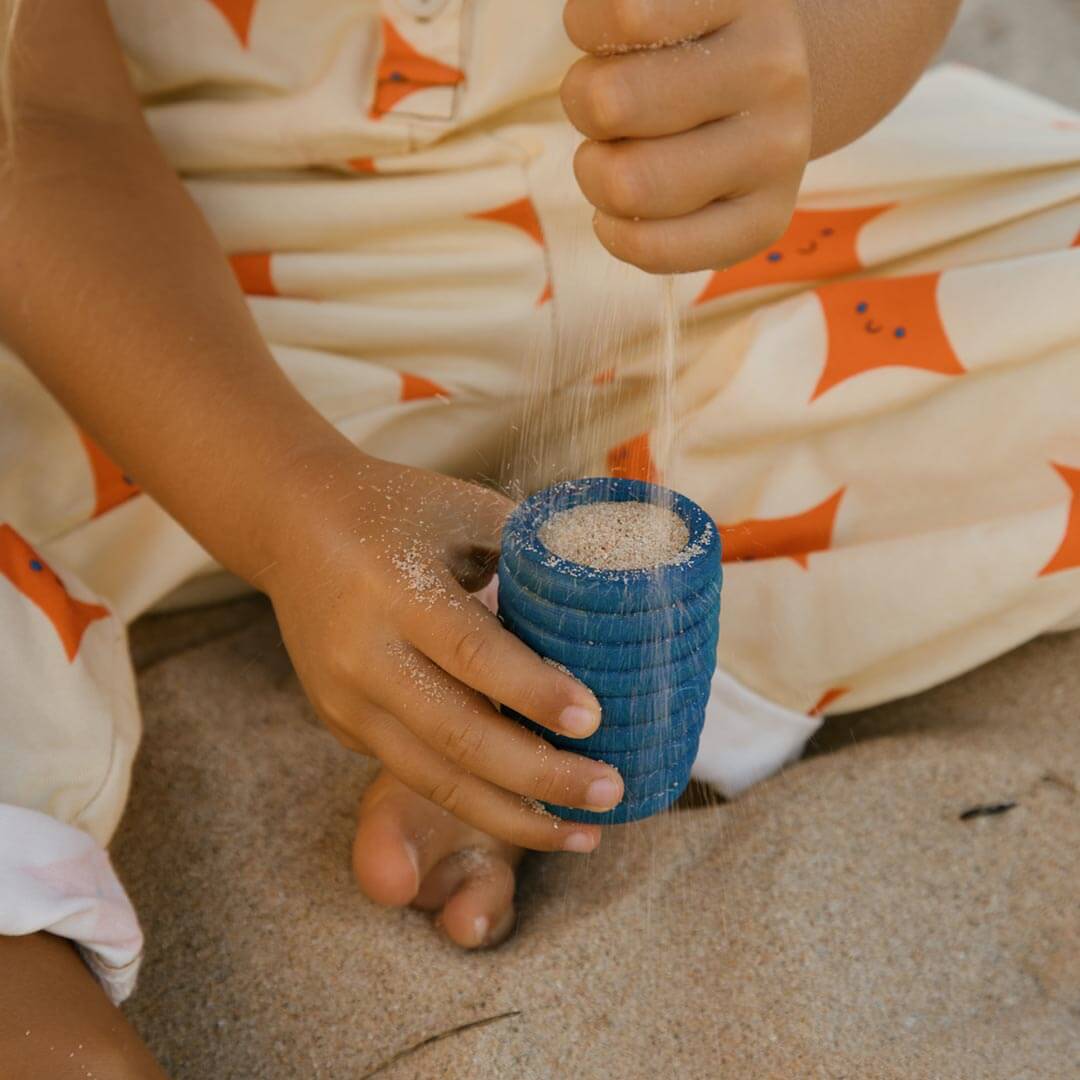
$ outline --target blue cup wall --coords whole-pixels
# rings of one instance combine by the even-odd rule
[[[666,810],[685,789],[696,753],[715,664],[722,576],[720,542],[715,525],[704,511],[684,497],[638,481],[597,478],[558,485],[526,500],[511,517],[505,529],[500,568],[500,615],[507,627],[541,655],[560,663],[593,689],[603,709],[602,727],[587,740],[573,740],[517,718],[560,748],[610,763],[623,775],[626,792],[620,807],[603,814],[555,806],[549,808],[566,820],[614,824],[636,820]],[[603,571],[562,560],[546,549],[537,535],[552,515],[578,505],[607,501],[639,501],[668,506],[686,523],[690,538],[684,557],[669,566],[643,571]]]

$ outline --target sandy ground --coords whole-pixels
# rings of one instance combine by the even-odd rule
[[[115,845],[115,857],[144,918],[150,946],[141,987],[127,1011],[177,1080],[247,1078],[599,1078],[708,1077],[942,1080],[1065,1080],[1080,1057],[1080,924],[1075,899],[1080,863],[1080,635],[1043,640],[930,694],[826,725],[813,755],[733,805],[690,810],[622,830],[594,858],[537,858],[525,871],[519,930],[507,947],[486,956],[463,956],[440,941],[421,915],[380,911],[360,899],[346,869],[356,801],[371,772],[315,726],[263,603],[247,601],[227,607],[143,622],[133,634],[147,729],[131,805]],[[976,64],[1080,108],[1080,0],[971,0],[945,56]]]
[[[116,860],[145,921],[150,946],[140,989],[128,1011],[177,1080],[326,1077],[455,1080],[699,1077],[949,1080],[1065,1080],[1080,1053],[1080,914],[1075,903],[1080,865],[1080,635],[1043,640],[928,695],[829,724],[814,755],[731,805],[686,810],[614,832],[595,857],[537,857],[526,870],[517,935],[493,954],[465,956],[442,941],[420,913],[377,910],[358,894],[346,866],[357,797],[370,775],[368,766],[341,750],[316,724],[289,667],[269,612],[249,603],[236,631],[237,608],[201,618],[201,633],[225,635],[195,646],[196,623],[171,620],[136,631],[142,661],[173,643],[182,649],[145,667],[141,677],[147,732],[131,805],[114,848]]]

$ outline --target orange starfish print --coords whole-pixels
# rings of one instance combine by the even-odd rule
[[[534,205],[528,197],[524,197],[491,210],[468,215],[471,219],[508,225],[519,229],[542,247],[546,247],[546,239],[541,221]],[[542,306],[554,297],[553,285],[549,276],[544,289],[537,301],[537,307]]]
[[[227,21],[242,44],[247,47],[251,21],[258,0],[208,0],[212,5],[218,9]]]
[[[79,436],[84,448],[92,472],[95,490],[95,507],[92,517],[96,518],[138,494],[140,490],[129,476],[107,456],[101,448],[83,432],[79,431]]]
[[[75,660],[86,628],[95,621],[109,617],[109,611],[101,605],[86,603],[72,598],[59,578],[16,531],[8,525],[0,525],[0,574],[5,577],[50,620],[62,643],[69,661]]]
[[[463,82],[465,78],[463,71],[419,53],[397,30],[392,22],[384,16],[382,20],[383,38],[383,54],[377,69],[375,94],[371,110],[372,119],[380,118],[411,94],[434,87],[453,87]]]
[[[1072,492],[1072,499],[1064,537],[1059,548],[1051,560],[1040,572],[1040,576],[1047,576],[1068,570],[1080,568],[1080,468],[1072,468],[1064,465],[1054,464],[1056,470]]]
[[[820,504],[804,512],[786,517],[766,519],[748,519],[732,525],[718,527],[723,544],[723,562],[735,562],[777,558],[791,558],[804,569],[808,569],[809,556],[814,553],[827,550],[831,547],[836,518],[846,489],[841,488]]]
[[[608,474],[613,477],[638,480],[650,483],[659,483],[662,479],[661,474],[652,456],[649,433],[644,433],[613,448],[608,452],[606,461]]]
[[[887,367],[906,367],[948,376],[958,376],[967,373],[952,346],[940,315],[937,296],[940,273],[900,278],[862,280],[832,284],[817,290],[827,324],[828,346],[825,366],[811,397],[812,402],[843,382],[868,372]]]
[[[772,247],[755,257],[726,270],[715,272],[694,304],[699,304],[738,292],[764,286],[813,281],[842,276],[864,268],[856,247],[862,227],[896,206],[892,203],[847,210],[801,210],[796,212],[785,235]]]

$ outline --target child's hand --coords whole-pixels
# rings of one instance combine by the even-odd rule
[[[304,462],[285,483],[273,549],[280,560],[258,582],[271,596],[287,647],[308,696],[326,724],[345,745],[377,757],[408,786],[475,827],[517,845],[543,850],[591,850],[599,840],[598,828],[563,823],[527,804],[523,796],[567,806],[609,809],[622,798],[622,781],[611,767],[559,751],[496,710],[491,701],[502,702],[546,727],[583,737],[597,728],[600,709],[589,689],[543,661],[506,630],[470,592],[490,578],[502,523],[514,504],[494,492],[467,483],[346,452]]]
[[[651,272],[681,272],[732,265],[768,246],[786,230],[810,151],[812,131],[809,63],[803,28],[795,0],[567,0],[564,20],[573,43],[590,54],[570,69],[561,94],[571,122],[590,139],[579,149],[574,166],[583,192],[597,208],[595,228],[600,241],[618,257]]]

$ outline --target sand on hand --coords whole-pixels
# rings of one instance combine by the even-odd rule
[[[576,506],[553,515],[539,531],[539,539],[554,555],[571,562],[601,570],[627,570],[650,569],[676,562],[689,543],[689,531],[682,519],[668,508],[650,503],[606,501]]]

